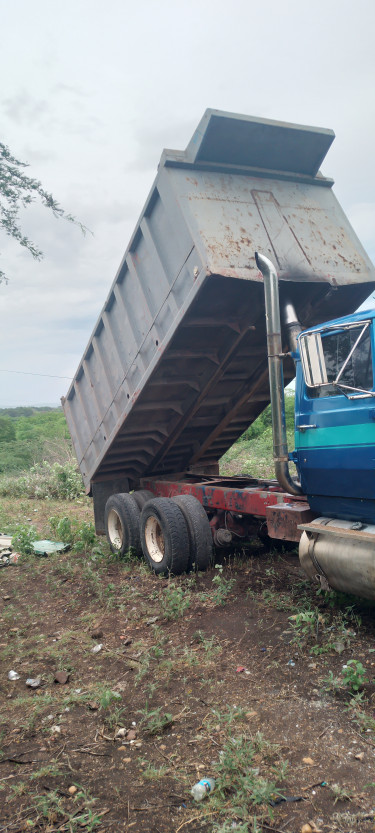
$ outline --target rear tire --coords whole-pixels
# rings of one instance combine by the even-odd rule
[[[146,560],[156,574],[167,574],[172,573],[176,575],[183,573],[187,568],[190,554],[189,537],[186,522],[182,511],[170,498],[154,498],[147,502],[142,511],[141,520],[141,541],[143,553]]]
[[[143,507],[149,500],[154,498],[154,494],[148,490],[139,490],[134,492],[133,492],[131,496],[135,501],[141,512]]]
[[[207,515],[202,505],[194,496],[182,494],[171,498],[179,507],[184,516],[188,529],[190,545],[190,554],[188,568],[202,571],[207,569],[211,564],[213,560],[213,540],[210,526]]]
[[[132,496],[126,493],[119,493],[111,496],[107,501],[105,508],[105,527],[107,539],[111,549],[115,553],[120,557],[124,556],[128,553],[138,556],[141,554],[140,529],[140,510]]]

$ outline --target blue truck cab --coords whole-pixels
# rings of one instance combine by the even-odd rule
[[[375,344],[374,324],[375,310],[371,309],[331,321],[302,333],[298,340],[299,352],[296,363],[295,444],[293,458],[299,473],[302,489],[307,496],[311,509],[321,516],[375,524],[375,377],[374,366]]]

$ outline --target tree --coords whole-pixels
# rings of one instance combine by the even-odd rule
[[[28,163],[21,162],[12,155],[8,147],[0,142],[0,228],[7,234],[28,250],[34,259],[39,260],[43,259],[43,252],[26,236],[22,232],[19,221],[19,211],[21,207],[26,207],[39,198],[46,207],[51,210],[55,218],[62,218],[79,226],[84,235],[87,230],[79,221],[70,214],[66,213],[62,207],[58,204],[51,194],[44,189],[40,181],[29,177],[24,173],[24,169],[28,167]],[[9,280],[0,268],[0,282]]]
[[[14,423],[10,416],[0,416],[0,443],[13,441],[16,437],[16,433]]]

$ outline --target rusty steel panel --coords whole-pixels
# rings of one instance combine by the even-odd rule
[[[316,515],[311,510],[308,503],[303,501],[291,501],[288,503],[280,503],[274,506],[268,506],[266,510],[267,529],[268,535],[272,538],[299,542],[302,532],[298,527],[301,524],[307,524],[311,522]]]
[[[322,176],[318,169],[334,137],[331,130],[279,123],[208,109],[185,152],[164,150],[154,184],[63,405],[87,492],[97,482],[128,478],[130,487],[146,475],[169,473],[213,465],[269,403],[268,374],[262,277],[255,264],[254,253],[257,249],[274,261],[279,273],[281,301],[291,299],[304,327],[351,312],[371,293],[375,280],[375,271],[332,192],[332,181]],[[293,364],[285,363],[285,383],[294,376]]]

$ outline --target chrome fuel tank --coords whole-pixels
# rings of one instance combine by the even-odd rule
[[[304,530],[300,540],[299,549],[299,555],[301,566],[311,580],[321,584],[324,589],[330,588],[369,599],[375,599],[375,525],[356,523],[349,521],[321,517],[308,524],[298,528]]]

